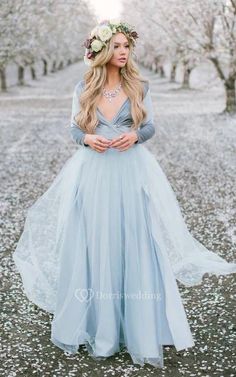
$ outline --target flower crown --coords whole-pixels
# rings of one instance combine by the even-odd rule
[[[84,61],[86,65],[91,65],[91,62],[100,51],[105,47],[107,43],[115,33],[120,32],[124,32],[129,38],[133,43],[135,47],[135,41],[138,37],[137,33],[132,26],[125,22],[119,21],[121,20],[105,20],[101,22],[91,31],[90,35],[83,44],[86,49],[84,57]]]

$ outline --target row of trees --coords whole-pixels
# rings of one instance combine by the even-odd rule
[[[84,48],[81,46],[92,25],[96,22],[93,11],[85,0],[71,0],[67,2],[62,0],[1,0],[0,5],[0,71],[1,91],[7,90],[6,67],[13,62],[18,66],[18,85],[24,85],[24,78],[25,68],[30,67],[32,78],[36,78],[35,64],[42,61],[42,74],[47,76],[49,68],[53,72],[80,59],[84,52]]]
[[[166,61],[172,61],[172,68],[171,79],[174,80],[176,68],[180,62],[184,67],[184,76],[183,85],[188,86],[190,73],[193,68],[201,62],[206,60],[211,61],[224,85],[226,93],[226,111],[236,111],[236,98],[235,91],[236,69],[236,0],[164,0],[149,0],[148,5],[142,0],[130,0],[129,7],[125,7],[125,11],[122,17],[132,24],[135,24],[141,38],[137,49],[137,53],[143,63],[163,75],[163,66]]]
[[[136,52],[140,62],[163,75],[164,73],[163,67],[166,61],[172,61],[171,79],[175,80],[176,69],[179,64],[184,65],[184,75],[183,86],[189,86],[189,77],[192,69],[205,60],[211,61],[224,85],[226,92],[226,111],[236,111],[235,81],[236,77],[236,0],[149,0],[148,4],[141,0],[129,0],[129,7],[124,6],[124,14],[120,17],[135,26],[141,38],[138,42]],[[59,69],[82,58],[84,53],[84,47],[81,46],[85,37],[91,30],[91,26],[95,25],[97,21],[88,1],[84,0],[72,0],[68,2],[61,0],[1,0],[0,5],[0,78],[2,91],[7,89],[6,74],[6,68],[12,61],[18,66],[18,81],[20,85],[24,84],[24,73],[26,67],[30,67],[32,78],[36,78],[35,64],[41,60],[43,67],[43,74],[47,75],[49,68],[54,72]]]

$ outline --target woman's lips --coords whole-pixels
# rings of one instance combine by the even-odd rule
[[[121,58],[119,59],[118,60],[123,62],[127,60],[125,58]]]

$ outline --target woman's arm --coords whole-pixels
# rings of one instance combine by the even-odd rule
[[[150,90],[148,86],[146,94],[143,101],[145,107],[147,111],[147,115],[144,122],[141,124],[140,128],[135,131],[137,133],[138,139],[135,143],[139,143],[139,144],[144,142],[151,138],[155,133],[154,121],[153,108]]]
[[[73,95],[72,105],[72,109],[70,129],[71,138],[78,144],[86,146],[86,147],[90,145],[84,143],[84,139],[86,134],[84,131],[79,128],[74,118],[78,113],[80,108],[79,103],[79,96],[83,88],[80,81],[75,87]]]
[[[149,85],[146,88],[146,94],[143,101],[145,107],[147,111],[147,115],[145,121],[141,124],[140,128],[135,131],[137,134],[138,140],[134,143],[143,143],[149,139],[155,134],[155,130],[153,116],[153,109],[151,95]],[[78,127],[74,118],[79,112],[79,96],[83,89],[83,87],[80,81],[76,86],[74,90],[73,96],[72,107],[71,124],[70,131],[72,139],[78,144],[88,147],[89,145],[84,143],[84,140],[86,133]]]

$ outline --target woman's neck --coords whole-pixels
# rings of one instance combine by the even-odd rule
[[[119,67],[113,66],[107,66],[107,76],[106,80],[105,85],[106,88],[111,89],[115,87],[119,84],[121,80],[121,76]]]

